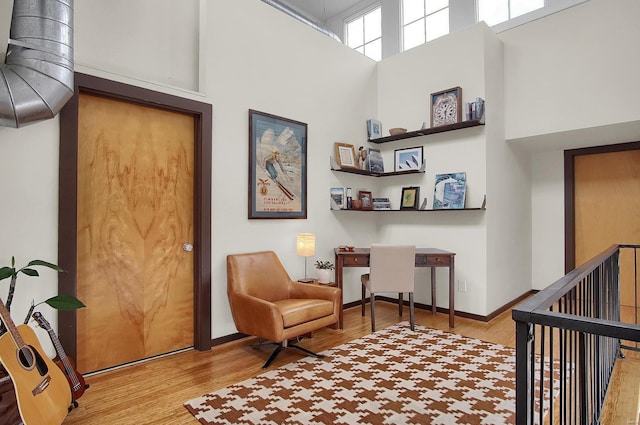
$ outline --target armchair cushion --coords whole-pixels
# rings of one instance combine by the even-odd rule
[[[287,299],[274,302],[275,305],[282,317],[283,324],[284,328],[288,328],[323,317],[332,315],[333,311],[333,305],[330,301],[314,299]]]
[[[323,327],[337,323],[340,309],[341,293],[338,288],[306,284],[292,281],[275,253],[271,251],[232,255],[227,256],[227,291],[233,318],[238,331],[264,339],[279,342],[306,334]]]

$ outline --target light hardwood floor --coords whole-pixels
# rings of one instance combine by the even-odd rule
[[[215,347],[209,352],[201,352],[191,350],[131,366],[86,377],[90,387],[79,401],[79,407],[73,410],[64,421],[64,425],[84,424],[99,425],[155,424],[194,425],[198,423],[183,406],[183,402],[207,393],[263,373],[261,367],[268,357],[270,349],[261,352],[249,346],[256,340],[248,338]],[[448,315],[439,313],[434,316],[428,311],[416,310],[416,323],[425,326],[454,332],[462,335],[509,346],[515,347],[515,326],[509,310],[488,323],[456,317],[456,328],[448,329]],[[313,338],[303,341],[302,345],[314,351],[321,351],[341,344],[370,333],[369,311],[363,319],[359,307],[345,310],[343,330],[324,329],[316,333]],[[397,305],[385,302],[376,302],[376,326],[380,329],[403,320],[409,320],[407,307],[402,318],[398,316]],[[634,412],[632,397],[628,397],[628,378],[624,377],[609,389],[609,398],[613,395],[616,400],[626,400],[629,411]],[[271,369],[301,358],[302,354],[296,350],[286,350],[272,364]],[[640,425],[629,421],[634,413],[622,413],[617,409],[613,409],[612,422],[602,421],[604,425],[632,424]],[[625,364],[626,369],[636,370],[635,378],[636,396],[638,391],[640,357]],[[617,422],[619,414],[626,415],[625,422]]]

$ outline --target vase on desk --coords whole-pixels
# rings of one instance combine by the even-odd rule
[[[316,269],[317,274],[318,278],[318,283],[320,283],[327,284],[331,282],[331,276],[332,270],[330,269]]]

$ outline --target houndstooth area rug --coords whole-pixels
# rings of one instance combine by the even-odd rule
[[[215,392],[187,401],[184,405],[201,424],[399,424],[515,424],[515,349],[416,325],[416,331],[411,333],[408,323],[403,322],[324,352],[325,359],[308,357]]]

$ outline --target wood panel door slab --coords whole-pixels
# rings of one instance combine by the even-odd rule
[[[63,108],[60,118],[59,265],[67,271],[59,276],[59,293],[77,295],[88,307],[77,312],[60,312],[58,329],[64,350],[77,359],[79,370],[83,373],[191,346],[201,351],[211,349],[211,105],[82,74],[75,73],[75,95]],[[183,249],[184,242],[194,246],[190,253]]]
[[[568,222],[569,229],[573,223],[573,251],[574,262],[573,267],[577,267],[614,244],[640,244],[640,143],[635,143],[572,151],[571,163],[566,163],[572,170],[573,206],[572,211],[566,214],[573,214],[573,222]],[[640,304],[640,295],[635,292],[634,255],[631,250],[622,250],[620,256],[621,304],[631,306]]]
[[[192,346],[193,322],[193,254],[182,249],[184,243],[193,244],[193,159],[194,119],[188,115],[88,94],[81,94],[79,106],[78,151],[78,174],[77,295],[88,307],[78,312],[77,341],[77,368],[82,372],[94,371]]]

